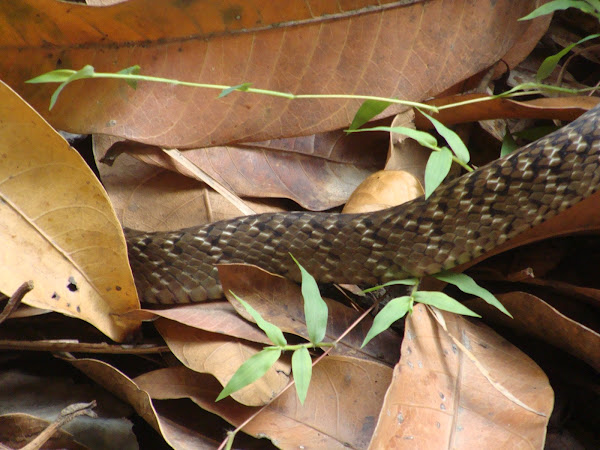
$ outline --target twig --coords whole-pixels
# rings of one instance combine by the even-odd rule
[[[90,417],[97,418],[97,414],[91,410],[97,406],[95,399],[91,402],[86,404],[84,403],[79,403],[73,404],[62,410],[58,418],[43,431],[33,440],[21,449],[24,450],[37,450],[43,447],[46,442],[54,435],[57,430],[75,418],[82,415],[86,415]]]
[[[0,324],[9,317],[12,313],[19,305],[26,294],[31,291],[34,287],[33,281],[29,280],[31,281],[24,282],[13,294],[8,301],[6,305],[0,314]]]

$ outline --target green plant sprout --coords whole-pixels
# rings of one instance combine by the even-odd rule
[[[301,265],[294,257],[290,255],[300,269],[302,276],[301,290],[304,301],[305,319],[310,343],[294,345],[288,345],[282,331],[275,325],[267,321],[250,305],[234,293],[230,291],[234,298],[241,304],[254,320],[257,325],[274,345],[266,347],[243,363],[234,374],[215,401],[220,400],[261,378],[278,359],[283,351],[293,351],[292,358],[292,371],[296,387],[296,391],[301,404],[304,404],[312,375],[312,360],[308,349],[330,347],[335,344],[328,342],[322,342],[326,333],[328,314],[328,309],[320,294],[316,281]]]

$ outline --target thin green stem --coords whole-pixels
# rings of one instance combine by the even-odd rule
[[[295,94],[251,87],[245,87],[243,91],[252,93],[292,99],[332,99],[367,100],[387,102],[426,109],[435,112],[439,111],[437,107],[416,102],[391,98],[365,95],[343,94]],[[104,78],[164,83],[176,85],[194,87],[223,90],[232,88],[233,86],[212,84],[189,82],[158,77],[134,74],[104,73],[93,72],[92,78]]]

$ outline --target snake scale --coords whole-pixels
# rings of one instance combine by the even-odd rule
[[[141,300],[147,303],[167,304],[197,302],[220,297],[222,293],[215,264],[238,262],[253,264],[296,281],[300,280],[300,273],[289,254],[293,255],[318,281],[369,285],[405,277],[432,274],[469,261],[526,230],[554,216],[592,194],[600,187],[600,106],[597,106],[568,125],[512,154],[441,186],[427,200],[419,198],[399,206],[377,212],[356,215],[306,212],[270,213],[244,217],[171,232],[145,232],[126,230],[130,261]]]

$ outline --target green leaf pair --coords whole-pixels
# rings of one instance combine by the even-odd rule
[[[387,329],[395,322],[411,312],[415,302],[427,304],[452,313],[477,317],[482,317],[445,293],[432,291],[417,291],[418,279],[412,279],[393,281],[378,287],[379,288],[395,284],[404,284],[414,286],[411,295],[392,299],[376,316],[372,326],[364,340],[361,347],[365,346],[371,339]],[[480,286],[468,275],[447,271],[432,275],[438,279],[454,285],[464,292],[481,298],[512,318],[511,314],[507,310],[495,297],[492,293]],[[375,290],[374,287],[364,292]]]
[[[402,134],[417,141],[420,145],[433,150],[427,163],[425,171],[425,197],[428,198],[433,192],[442,183],[449,173],[453,159],[468,170],[472,170],[467,166],[470,159],[470,155],[467,148],[458,135],[440,122],[424,112],[420,111],[433,125],[437,131],[446,141],[451,148],[439,147],[436,138],[429,133],[406,127],[392,127],[380,126],[358,130],[358,128],[386,109],[392,103],[380,101],[366,100],[361,106],[357,112],[347,132],[380,131]]]

